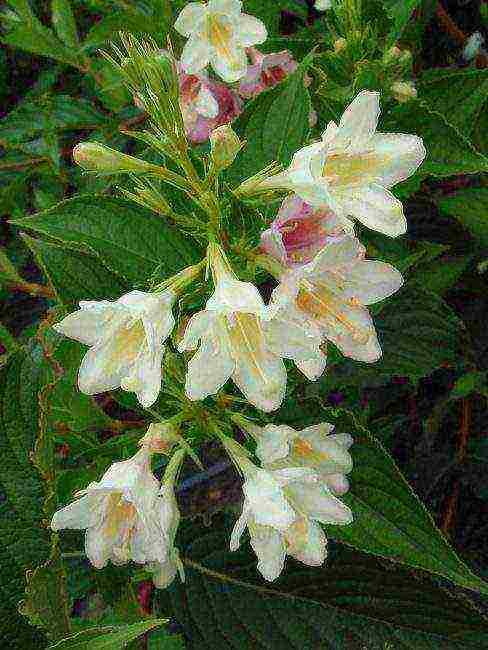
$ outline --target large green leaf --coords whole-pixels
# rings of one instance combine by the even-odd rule
[[[475,149],[471,141],[454,126],[450,124],[442,114],[433,110],[419,102],[411,102],[398,106],[389,112],[382,122],[380,130],[393,132],[412,133],[422,137],[427,153],[426,158],[417,173],[423,176],[432,176],[441,178],[461,174],[472,174],[488,171],[488,158]]]
[[[5,647],[22,650],[28,647],[29,641],[40,640],[40,635],[29,629],[17,611],[17,604],[23,598],[25,583],[25,571],[46,560],[49,554],[49,540],[42,522],[43,489],[39,475],[30,458],[34,446],[38,424],[38,410],[37,395],[46,378],[42,353],[34,348],[27,353],[19,351],[12,355],[0,371],[0,452],[2,460],[2,471],[0,482],[0,634]]]
[[[416,579],[404,569],[384,564],[371,557],[329,544],[329,559],[325,567],[311,568],[288,560],[282,576],[273,583],[265,583],[256,571],[256,560],[244,538],[241,550],[230,554],[228,547],[231,526],[225,519],[214,517],[212,527],[200,528],[194,522],[179,534],[179,544],[185,565],[186,579],[183,584],[176,580],[170,588],[159,593],[164,612],[169,610],[183,627],[190,649],[206,650],[262,647],[271,650],[282,648],[348,650],[356,649],[381,650],[388,647],[421,650],[465,650],[479,647],[488,642],[488,626],[484,619],[467,605],[434,588],[429,581]]]
[[[352,450],[354,462],[350,492],[341,498],[348,504],[354,515],[354,522],[350,526],[340,527],[332,526],[327,528],[329,535],[358,549],[443,576],[463,587],[488,594],[488,584],[472,573],[468,566],[458,557],[442,533],[436,526],[432,517],[404,479],[391,457],[378,441],[361,427],[357,427],[352,417],[346,415],[342,421],[342,426],[351,431],[355,440]]]
[[[449,123],[460,130],[463,134],[469,137],[473,131],[480,113],[488,98],[488,69],[476,69],[460,70],[448,68],[426,70],[416,82],[418,93],[421,100],[426,102],[429,108],[442,114]]]
[[[0,142],[6,146],[14,146],[31,140],[37,135],[47,129],[56,130],[65,130],[95,128],[104,125],[107,121],[104,115],[94,108],[92,103],[82,98],[74,98],[67,95],[57,95],[50,97],[43,96],[39,98],[22,102],[0,121]]]
[[[44,26],[33,13],[27,0],[9,0],[9,9],[14,10],[3,15],[5,25],[7,32],[2,38],[3,42],[11,46],[20,48],[31,53],[47,57],[80,68],[80,61],[75,49],[65,46],[61,41],[57,39],[52,30]]]
[[[72,198],[62,202],[50,209],[27,218],[13,221],[18,226],[55,239],[70,247],[78,247],[100,258],[111,270],[120,275],[129,283],[144,283],[156,270],[164,276],[172,275],[183,268],[200,260],[203,255],[196,246],[191,244],[176,228],[169,225],[159,216],[132,203],[114,197],[85,195]]]
[[[70,2],[70,0],[52,0],[52,22],[59,37],[67,47],[79,48],[79,40],[76,23]]]
[[[78,633],[62,640],[55,644],[50,646],[48,650],[122,650],[132,641],[153,629],[165,624],[168,620],[160,619],[152,619],[125,626],[115,627],[94,628],[84,631]]]
[[[63,304],[69,304],[83,300],[115,299],[130,289],[129,285],[103,265],[99,259],[92,255],[77,251],[69,250],[57,245],[23,235],[23,239],[32,251],[37,262],[44,272],[58,299]]]
[[[245,110],[234,124],[235,129],[247,143],[228,172],[230,182],[237,183],[251,176],[272,162],[277,161],[284,165],[289,164],[293,155],[305,142],[309,132],[309,117],[311,106],[309,94],[303,83],[303,79],[306,66],[302,64],[300,68],[283,82],[274,88],[264,92],[248,104]]]
[[[450,216],[454,217],[484,246],[488,246],[488,188],[475,188],[457,191],[453,196],[444,198],[439,201],[439,206],[441,210]]]

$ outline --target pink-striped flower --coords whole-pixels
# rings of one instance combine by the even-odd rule
[[[248,66],[246,75],[240,82],[238,89],[238,93],[245,98],[251,98],[255,97],[268,88],[274,87],[290,74],[296,70],[297,64],[288,50],[269,54],[263,54],[255,48],[249,48],[247,52],[252,64]]]

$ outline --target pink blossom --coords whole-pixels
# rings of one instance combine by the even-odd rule
[[[205,74],[191,75],[180,72],[179,76],[180,86],[180,103],[186,130],[188,138],[194,143],[202,143],[208,140],[212,130],[222,125],[232,122],[242,111],[242,101],[233,90],[221,83],[209,79]]]
[[[274,257],[287,266],[294,266],[310,262],[314,257],[327,243],[338,235],[343,234],[347,228],[344,222],[329,209],[316,209],[306,203],[296,195],[291,195],[284,200],[276,217],[269,229],[261,234],[261,248],[268,254]]]
[[[297,64],[288,50],[265,55],[260,52],[255,48],[248,48],[248,54],[251,60],[252,64],[248,66],[247,73],[238,86],[238,93],[245,98],[251,98],[255,97],[268,88],[274,87],[278,84],[287,76],[296,70]]]

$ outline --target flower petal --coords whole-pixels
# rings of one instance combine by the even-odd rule
[[[80,309],[68,315],[61,321],[53,326],[53,329],[67,337],[91,346],[95,345],[103,336],[109,314],[110,307],[108,303],[103,309]],[[102,303],[98,306],[101,307]]]
[[[236,35],[240,45],[244,47],[249,47],[254,45],[263,43],[267,38],[267,30],[265,24],[260,20],[251,15],[243,13],[239,18]]]
[[[209,0],[208,7],[209,12],[213,12],[222,14],[233,17],[237,16],[241,13],[242,9],[242,4],[241,0]]]
[[[218,281],[215,291],[211,297],[207,302],[206,307],[207,310],[214,310],[246,313],[255,314],[259,314],[265,310],[264,302],[258,290],[254,284],[231,278],[223,278]]]
[[[346,109],[341,117],[338,130],[330,145],[334,149],[347,149],[350,153],[363,151],[367,147],[370,140],[375,132],[380,112],[378,92],[361,91]]]
[[[257,470],[255,475],[248,477],[244,483],[243,490],[249,509],[257,523],[263,525],[272,527],[278,530],[285,530],[295,519],[295,512],[285,497],[279,484],[273,477],[271,473],[264,470]]]
[[[327,365],[327,356],[319,350],[315,357],[304,360],[295,360],[294,362],[296,366],[305,376],[305,377],[311,381],[316,381],[323,373]]]
[[[132,374],[135,378],[136,382],[140,387],[135,391],[138,401],[143,407],[148,408],[152,406],[156,401],[159,395],[161,389],[162,367],[162,361],[165,347],[161,345],[157,351],[143,355],[139,360]]]
[[[53,516],[51,523],[51,529],[55,531],[63,529],[70,529],[81,530],[90,527],[93,523],[93,509],[94,501],[98,499],[98,495],[88,494],[57,511]]]
[[[196,74],[205,68],[209,64],[211,53],[211,47],[208,41],[198,35],[192,35],[185,45],[182,52],[180,61],[183,69],[187,74]]]
[[[219,112],[219,104],[209,89],[203,85],[202,86],[194,103],[194,107],[198,114],[207,118],[214,118],[218,116]]]
[[[388,190],[379,185],[373,184],[368,187],[358,189],[352,194],[343,196],[339,199],[345,211],[369,228],[390,236],[395,237],[405,233],[407,229],[407,223],[403,211],[402,203]]]
[[[292,503],[296,503],[299,510],[311,518],[325,524],[334,524],[343,525],[351,523],[353,519],[350,509],[332,494],[323,484],[315,483],[302,483],[291,483],[284,488],[285,493],[290,499]]]
[[[274,581],[281,573],[284,567],[286,555],[284,541],[282,533],[266,526],[255,525],[253,528],[253,534],[251,534],[251,545],[258,559],[257,569],[267,581]]]
[[[263,350],[258,356],[259,373],[257,373],[254,361],[247,356],[242,355],[236,362],[236,366],[232,378],[237,387],[242,391],[248,401],[258,408],[266,412],[276,410],[281,404],[285,395],[287,376],[285,367],[282,359]]]
[[[373,304],[390,296],[400,289],[403,284],[403,278],[400,272],[389,264],[377,261],[362,261],[347,270],[345,277],[344,295],[348,298],[355,298],[365,305]]]
[[[106,565],[110,557],[112,548],[111,541],[104,532],[103,524],[96,527],[87,529],[85,536],[85,552],[90,561],[96,568],[101,569]]]
[[[248,523],[249,516],[250,510],[246,500],[243,505],[242,513],[236,522],[234,526],[231,534],[230,545],[230,550],[235,551],[239,548],[240,544],[240,540],[245,529]]]
[[[290,440],[296,436],[296,431],[290,427],[283,425],[268,425],[263,428],[259,437],[256,449],[256,454],[262,462],[268,464],[288,456],[290,449]]]
[[[341,495],[347,493],[350,487],[349,482],[347,478],[344,474],[340,473],[332,474],[323,475],[323,479],[328,488],[336,495]]]
[[[216,316],[213,313],[203,310],[191,317],[187,324],[184,335],[178,346],[179,352],[195,349],[198,345],[199,340],[213,328]]]
[[[225,57],[221,52],[213,52],[210,61],[214,70],[222,79],[228,83],[233,83],[246,76],[248,62],[245,50],[241,47],[234,46],[230,43]]]
[[[327,539],[324,532],[320,526],[314,522],[309,520],[305,520],[306,529],[303,534],[300,529],[303,525],[303,520],[299,520],[289,528],[285,535],[287,542],[287,553],[308,566],[319,566],[323,564],[327,555]]]
[[[409,178],[417,169],[425,158],[426,152],[422,139],[414,135],[391,133],[376,133],[372,138],[370,145],[378,157],[382,161],[378,170],[378,183],[386,187],[391,187],[397,183]]]
[[[175,30],[179,32],[182,35],[188,37],[199,28],[200,22],[204,17],[207,12],[207,7],[203,4],[199,2],[192,2],[187,4],[180,13],[174,25]]]
[[[188,363],[188,368],[186,382],[186,393],[189,399],[194,401],[203,399],[208,396],[217,393],[224,385],[231,376],[235,368],[235,364],[224,338],[219,338],[219,346],[217,348],[212,337],[208,336],[202,340],[200,347]]]

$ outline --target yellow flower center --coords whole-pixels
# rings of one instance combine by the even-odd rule
[[[311,282],[304,280],[296,302],[298,308],[317,320],[326,327],[341,329],[345,329],[355,342],[366,344],[370,337],[370,332],[366,329],[351,321],[343,310],[342,305],[345,303],[335,297],[332,291],[322,283],[318,283],[312,284]]]
[[[323,167],[322,175],[330,185],[341,185],[354,186],[361,185],[372,182],[378,177],[381,170],[385,165],[386,161],[373,152],[369,153],[350,153],[337,152],[328,155]]]
[[[314,453],[312,445],[307,441],[301,438],[296,438],[293,443],[293,452],[297,455],[305,458],[310,456]]]
[[[109,494],[106,510],[106,517],[104,529],[104,533],[111,538],[115,538],[119,533],[122,526],[135,519],[136,511],[134,505],[124,499],[123,498],[121,493]]]
[[[215,13],[208,16],[208,40],[218,54],[226,59],[232,59],[231,44],[232,46],[233,29],[228,17],[223,14]]]
[[[145,343],[146,336],[142,320],[139,320],[128,325],[118,328],[112,337],[110,348],[110,356],[107,362],[107,372],[113,372],[122,366],[132,365],[135,361],[141,350],[141,346]]]

